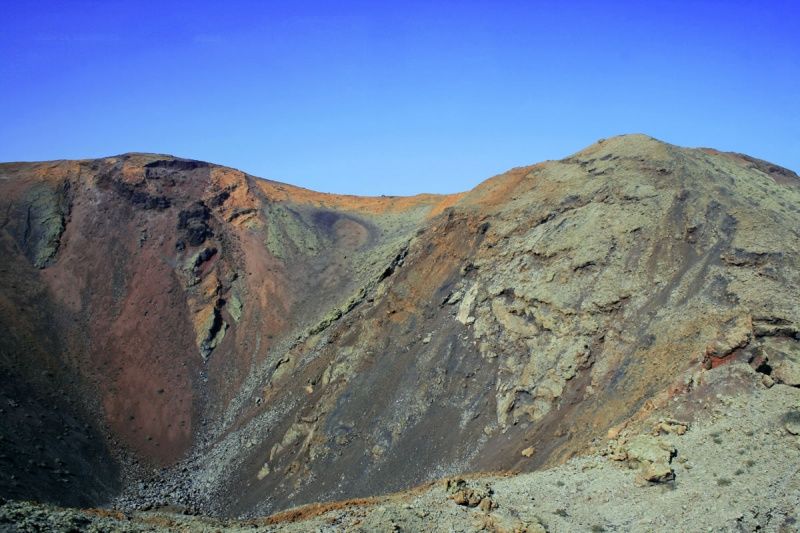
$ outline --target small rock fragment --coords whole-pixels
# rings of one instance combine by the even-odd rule
[[[490,498],[486,497],[481,500],[479,504],[479,508],[483,511],[488,513],[489,512],[493,509],[494,503]]]
[[[475,488],[469,487],[464,479],[460,478],[446,480],[446,491],[451,499],[458,505],[469,507],[476,507],[481,506],[481,509],[486,509],[490,510],[497,507],[490,497],[494,491],[487,485],[483,487]],[[483,503],[485,499],[487,502]]]
[[[672,458],[676,456],[676,450],[669,444],[657,437],[650,435],[638,435],[631,440],[624,449],[624,455],[629,462],[640,467],[640,479],[652,483],[661,483],[671,481],[675,479],[674,471],[670,465]]]
[[[257,479],[260,480],[264,479],[270,472],[270,468],[268,462],[265,462],[257,474]]]
[[[650,463],[643,468],[641,473],[644,480],[654,483],[662,483],[674,480],[675,476],[673,469],[668,464],[660,462],[655,463]]]
[[[529,458],[533,456],[535,452],[535,448],[531,446],[526,448],[521,451],[521,455],[527,458]]]
[[[800,435],[800,409],[793,409],[788,411],[783,415],[782,420],[786,431],[793,435]]]
[[[657,436],[661,434],[671,434],[684,435],[688,429],[688,424],[672,419],[661,419],[654,427],[653,435]]]

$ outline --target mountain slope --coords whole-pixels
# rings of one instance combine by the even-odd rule
[[[638,134],[605,140],[565,159],[512,170],[460,195],[401,198],[363,198],[326,195],[258,179],[225,167],[164,156],[132,154],[102,160],[0,165],[1,316],[3,391],[14,417],[3,425],[1,495],[75,505],[99,504],[117,496],[120,507],[175,504],[225,516],[255,516],[314,501],[373,496],[467,471],[530,470],[562,463],[623,426],[635,424],[696,386],[698,373],[731,363],[747,363],[779,383],[800,386],[798,232],[800,228],[800,178],[789,171],[742,155],[678,148]],[[78,436],[97,450],[75,449]],[[26,433],[26,419],[39,420],[36,431]],[[56,459],[74,464],[67,475]],[[29,449],[32,441],[46,442],[42,450]]]
[[[605,531],[796,531],[800,496],[800,388],[777,384],[765,387],[762,375],[745,363],[734,363],[697,373],[703,383],[679,397],[661,412],[680,419],[667,421],[661,416],[651,417],[613,437],[590,453],[549,469],[515,475],[473,475],[451,478],[390,495],[304,506],[253,520],[218,520],[161,510],[126,514],[94,510],[57,509],[18,502],[0,503],[0,526],[11,523],[19,531],[77,527],[119,531],[261,531],[265,532],[348,531],[361,532],[384,531],[542,532]],[[664,457],[673,479],[665,482],[646,482],[647,454]]]

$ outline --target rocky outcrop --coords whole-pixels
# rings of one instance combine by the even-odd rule
[[[494,493],[491,488],[487,483],[482,486],[475,487],[473,482],[472,488],[463,478],[457,478],[446,481],[446,490],[451,500],[458,505],[469,507],[478,507],[485,512],[489,512],[497,506],[492,500],[490,496]]]
[[[37,184],[26,191],[19,203],[11,207],[8,212],[4,226],[31,263],[38,268],[45,268],[55,259],[68,218],[71,204],[70,181],[66,180],[56,184]]]
[[[210,216],[210,209],[202,202],[196,202],[185,209],[179,212],[177,228],[181,233],[182,239],[176,242],[176,246],[179,250],[187,245],[194,247],[201,245],[214,234],[208,224]]]
[[[7,281],[0,297],[13,310],[18,287],[37,287],[20,318],[4,312],[3,325],[11,332],[35,331],[12,345],[0,338],[3,369],[34,368],[45,352],[75,373],[72,397],[108,440],[107,450],[124,474],[121,506],[178,504],[221,515],[257,515],[315,501],[367,497],[461,474],[468,486],[454,489],[461,506],[480,511],[486,497],[463,474],[472,471],[536,471],[598,448],[609,432],[623,432],[619,450],[645,487],[682,480],[674,439],[690,435],[688,418],[659,415],[659,427],[626,434],[627,429],[734,368],[777,390],[797,388],[800,191],[791,172],[734,154],[678,148],[644,136],[625,136],[602,141],[563,160],[510,170],[461,195],[367,198],[328,195],[254,178],[234,169],[158,155],[128,154],[96,161],[3,165],[0,242],[8,251],[0,268]],[[58,340],[57,344],[37,345],[42,329]],[[25,373],[32,389],[51,391]],[[42,482],[38,493],[54,494],[52,487]]]

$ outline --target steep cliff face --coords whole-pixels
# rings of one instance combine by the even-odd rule
[[[0,165],[0,277],[3,389],[12,416],[3,428],[0,494],[74,504],[100,503],[122,493],[118,504],[179,504],[222,515],[261,515],[301,503],[381,494],[464,471],[534,470],[584,452],[601,436],[650,415],[672,398],[692,390],[700,373],[733,362],[746,362],[779,383],[800,386],[799,310],[800,178],[785,169],[741,155],[679,148],[639,135],[607,139],[565,159],[512,170],[462,195],[403,198],[362,198],[321,194],[248,176],[234,169],[164,156],[135,154],[90,161]],[[74,462],[68,475],[58,461]],[[85,496],[77,503],[66,486]]]

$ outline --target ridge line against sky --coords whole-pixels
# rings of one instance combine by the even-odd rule
[[[564,157],[606,136],[641,132],[671,143],[746,153],[800,171],[800,5],[796,2],[418,2],[388,3],[348,2],[110,2],[4,2],[4,30],[0,35],[0,161],[92,158],[134,151],[165,153],[231,166],[255,175],[321,191],[363,195],[459,192],[509,168]]]

